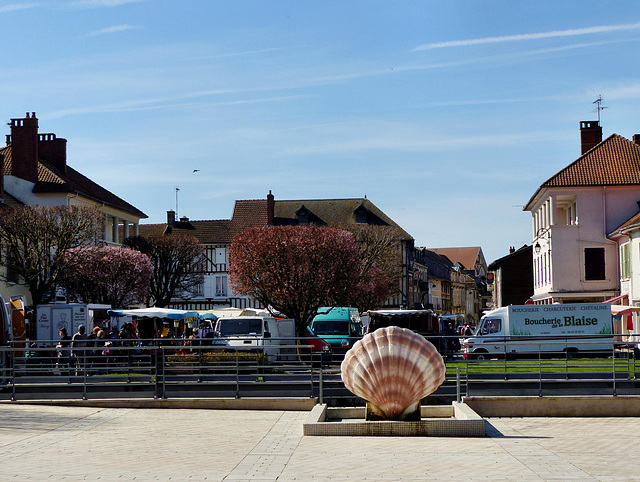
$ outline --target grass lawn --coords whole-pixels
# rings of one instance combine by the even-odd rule
[[[614,368],[614,360],[610,358],[596,358],[570,359],[563,358],[559,359],[525,360],[460,360],[446,361],[447,376],[455,376],[456,368],[460,368],[461,373],[536,373],[540,372],[547,373],[586,372],[612,372]],[[640,360],[617,358],[615,362],[615,372],[629,372],[630,377],[635,376],[636,372],[640,372]]]

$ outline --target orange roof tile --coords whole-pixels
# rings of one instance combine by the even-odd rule
[[[617,134],[612,134],[542,184],[522,210],[529,210],[532,204],[542,189],[552,187],[577,187],[602,186],[640,185],[640,146],[629,140]]]
[[[51,167],[43,161],[39,159],[38,164],[38,179],[34,187],[33,193],[71,192],[70,193],[76,192],[86,197],[117,208],[143,218],[148,217],[144,213],[122,199],[67,165],[66,172],[62,173]],[[0,156],[3,160],[3,165],[2,170],[4,175],[11,175],[12,167],[12,154],[11,145],[0,148]]]
[[[617,134],[613,134],[542,184],[543,187],[560,186],[596,186],[640,184],[640,146]]]
[[[466,269],[475,269],[475,264],[481,249],[480,247],[451,247],[449,248],[430,248],[430,250],[441,256],[444,256],[449,259],[452,263],[460,263]]]

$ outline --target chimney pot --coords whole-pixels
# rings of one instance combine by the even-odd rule
[[[167,213],[167,223],[169,226],[173,226],[175,223],[175,218],[176,214],[175,211],[171,210],[168,210]]]
[[[44,161],[50,164],[63,173],[66,173],[66,146],[67,140],[62,138],[57,138],[55,134],[51,133],[39,134],[38,150],[39,158]]]
[[[269,192],[267,196],[267,224],[270,225],[274,225],[275,213],[275,200],[274,196],[271,191],[270,189]]]
[[[17,177],[33,183],[37,182],[38,170],[38,119],[33,115],[31,118],[27,112],[25,119],[11,119],[11,132],[10,136],[12,161],[11,164],[11,174]]]
[[[580,124],[581,148],[581,155],[584,154],[602,141],[602,128],[599,124],[599,121],[581,121]]]

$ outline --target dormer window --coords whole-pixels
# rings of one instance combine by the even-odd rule
[[[298,224],[301,225],[308,225],[309,223],[309,212],[303,205],[296,213],[298,220]]]
[[[366,224],[368,220],[367,211],[363,206],[361,206],[355,210],[356,222],[357,223]]]

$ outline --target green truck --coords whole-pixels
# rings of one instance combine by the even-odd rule
[[[363,326],[359,312],[356,308],[344,307],[320,307],[318,312],[309,325],[311,332],[331,345],[332,353],[344,353],[351,348],[356,341],[362,338],[363,332]]]

